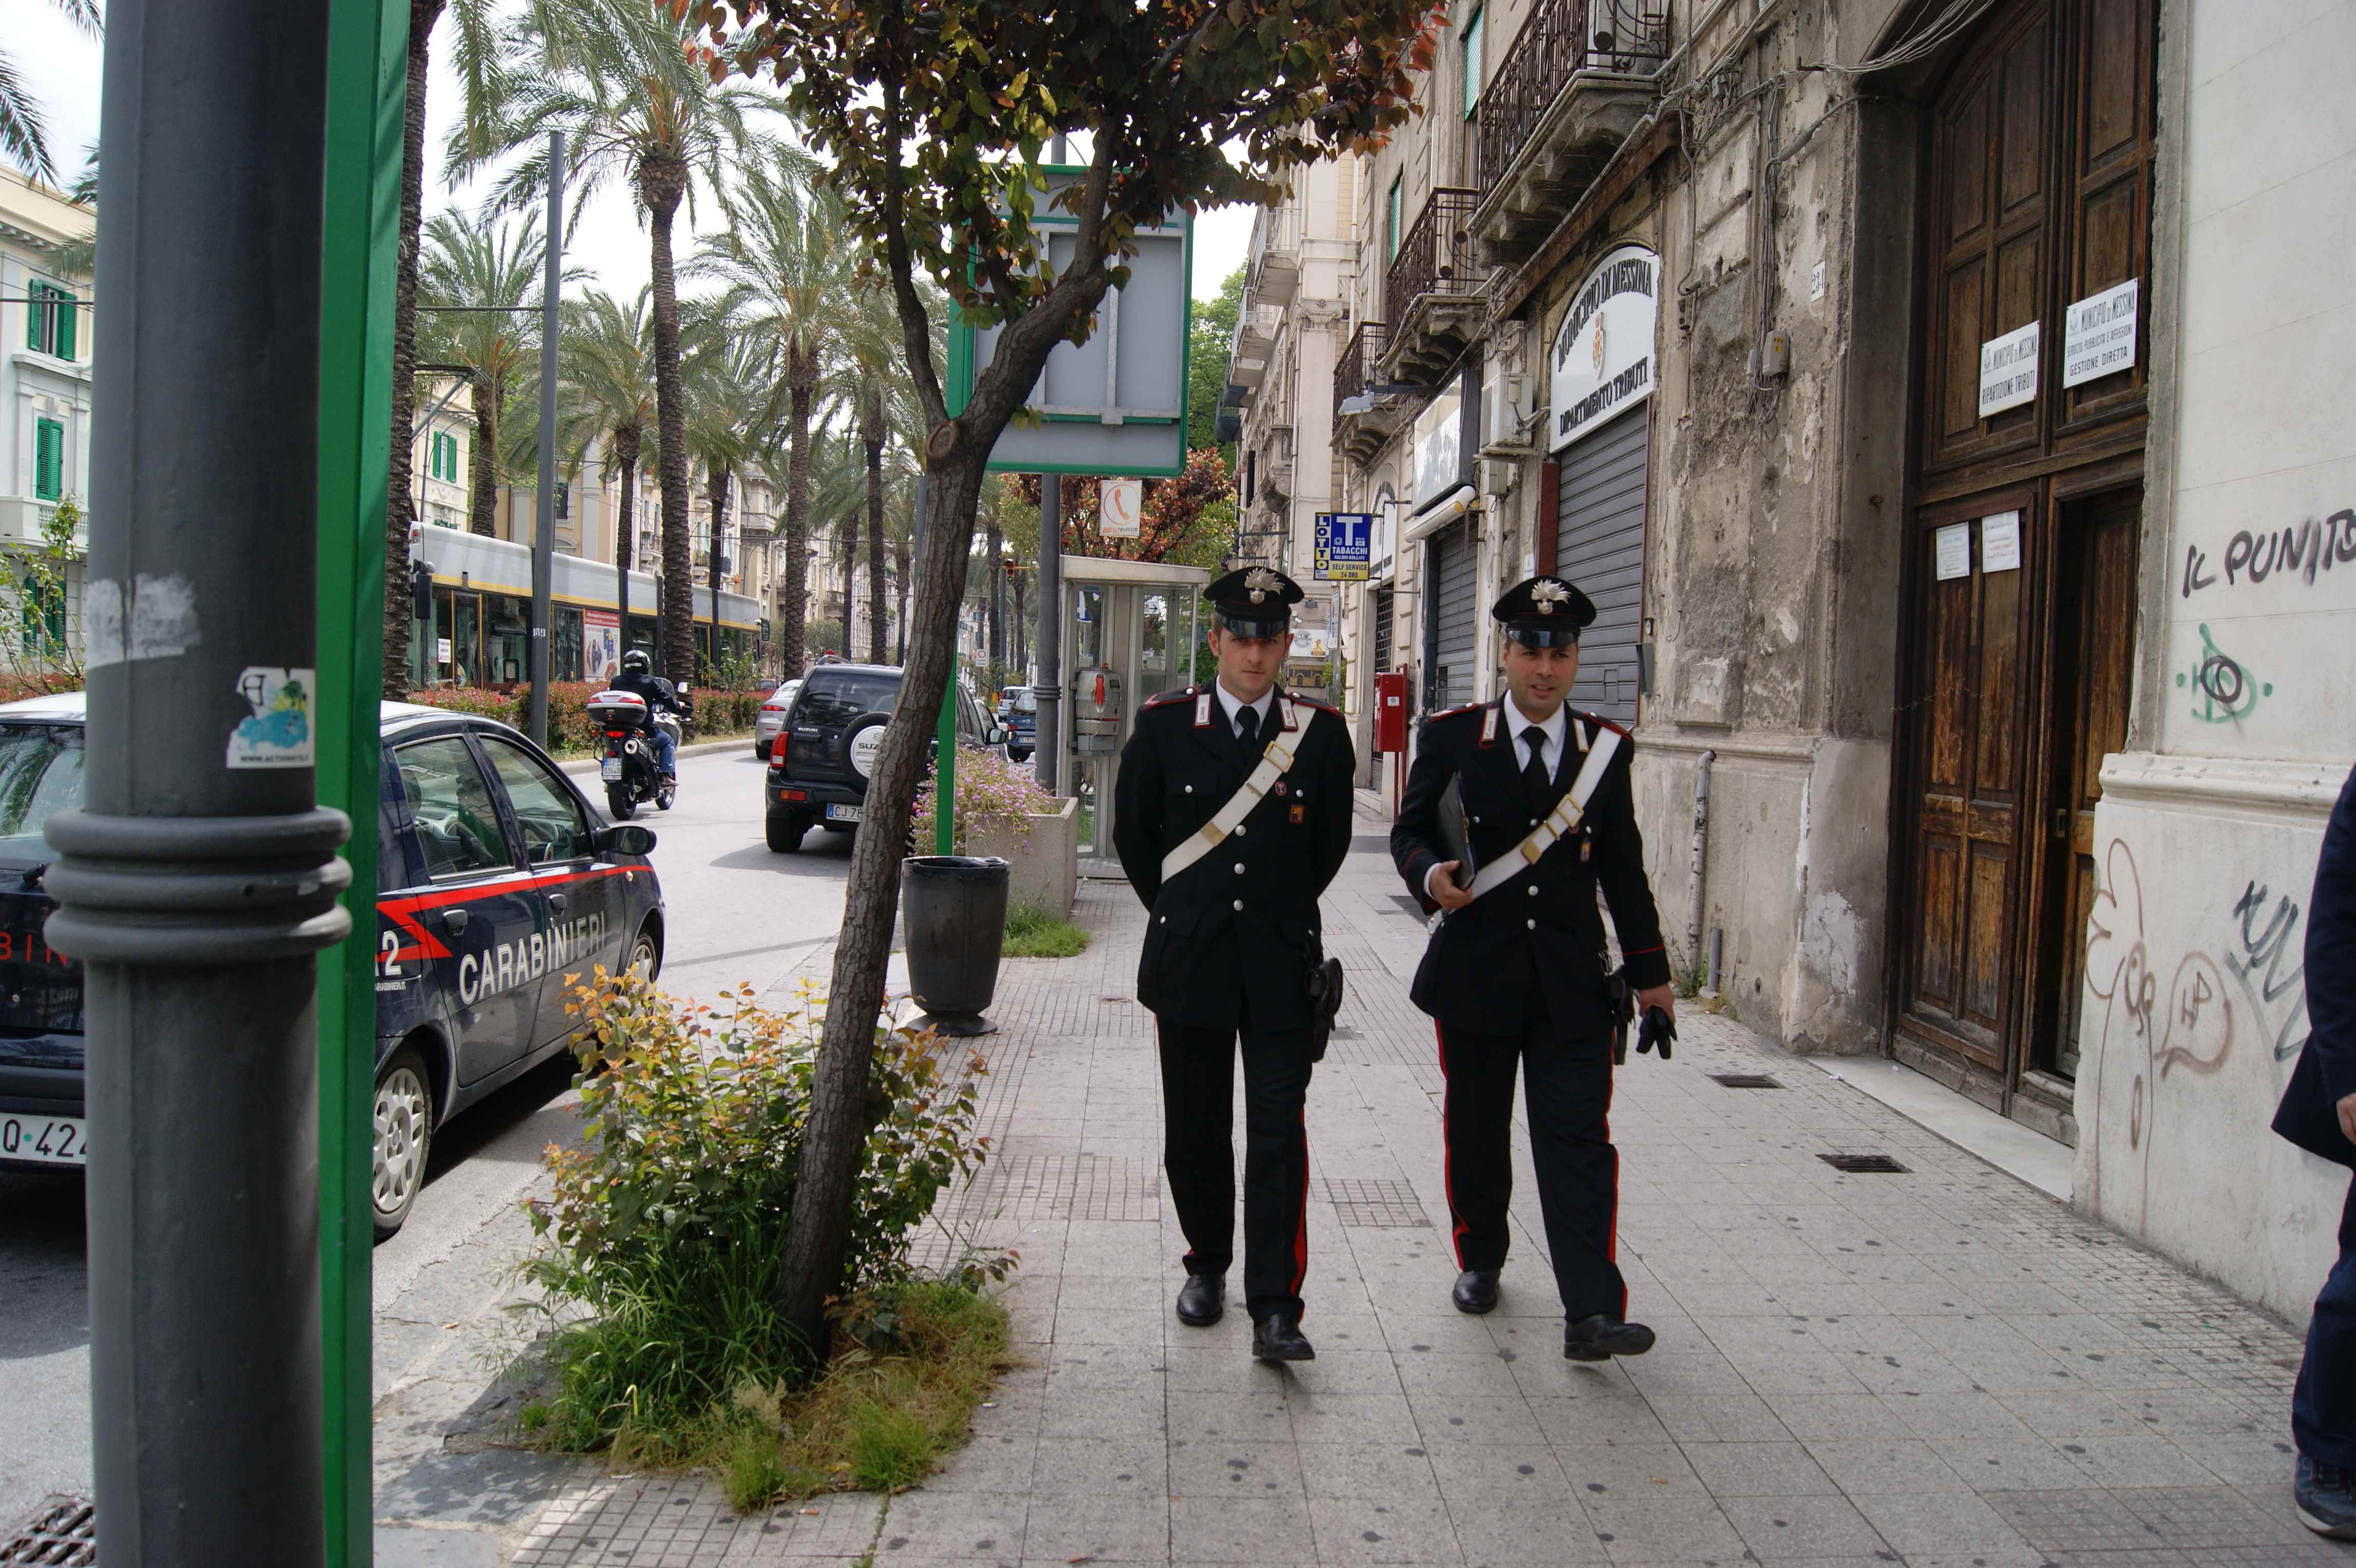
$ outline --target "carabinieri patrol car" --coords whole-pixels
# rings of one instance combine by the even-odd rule
[[[434,1131],[449,1118],[568,1047],[576,1026],[566,1011],[567,977],[585,978],[597,964],[654,975],[662,961],[665,914],[648,828],[611,824],[546,755],[507,724],[431,707],[384,703],[378,834],[377,1046],[372,1199],[379,1240],[401,1229],[422,1186]],[[42,926],[52,905],[40,882],[52,855],[41,834],[49,813],[82,804],[84,696],[74,693],[0,705],[0,1166],[78,1167],[85,1164],[81,966],[47,946]]]

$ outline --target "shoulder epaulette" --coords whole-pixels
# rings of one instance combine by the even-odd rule
[[[1487,703],[1473,703],[1437,712],[1430,715],[1427,722],[1433,722],[1460,715],[1476,713],[1488,706]]]
[[[1581,712],[1579,715],[1582,720],[1602,727],[1608,728],[1620,735],[1623,739],[1633,740],[1631,732],[1622,725],[1598,714]]]
[[[1344,716],[1339,707],[1332,703],[1319,700],[1303,696],[1294,695],[1291,699],[1301,706],[1332,714],[1337,717]]]
[[[1197,693],[1197,687],[1188,687],[1162,693],[1147,699],[1141,711],[1175,703],[1191,702]]]

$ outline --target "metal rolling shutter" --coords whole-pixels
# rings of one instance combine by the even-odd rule
[[[1556,572],[1584,591],[1598,607],[1598,618],[1581,637],[1580,670],[1570,698],[1571,705],[1628,725],[1636,722],[1644,533],[1648,410],[1641,406],[1613,420],[1560,452]]]
[[[1376,672],[1386,672],[1394,668],[1393,641],[1394,591],[1388,585],[1376,590],[1373,596],[1373,640],[1374,668]]]
[[[1431,712],[1472,703],[1476,688],[1475,662],[1477,548],[1470,517],[1442,532],[1437,540],[1435,575],[1436,632],[1432,675]]]

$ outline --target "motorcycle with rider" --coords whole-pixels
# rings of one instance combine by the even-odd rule
[[[652,673],[648,654],[634,648],[622,654],[620,672],[605,690],[592,695],[587,705],[602,741],[600,776],[606,788],[610,812],[616,821],[628,821],[640,802],[651,800],[661,810],[669,810],[676,797],[676,751],[685,726],[692,722],[692,704],[669,681]]]

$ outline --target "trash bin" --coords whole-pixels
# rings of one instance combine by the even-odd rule
[[[903,916],[912,993],[927,1015],[920,1021],[948,1036],[963,1037],[990,1033],[996,1027],[981,1015],[993,998],[1008,906],[1011,864],[996,857],[931,855],[909,857],[903,862]]]

